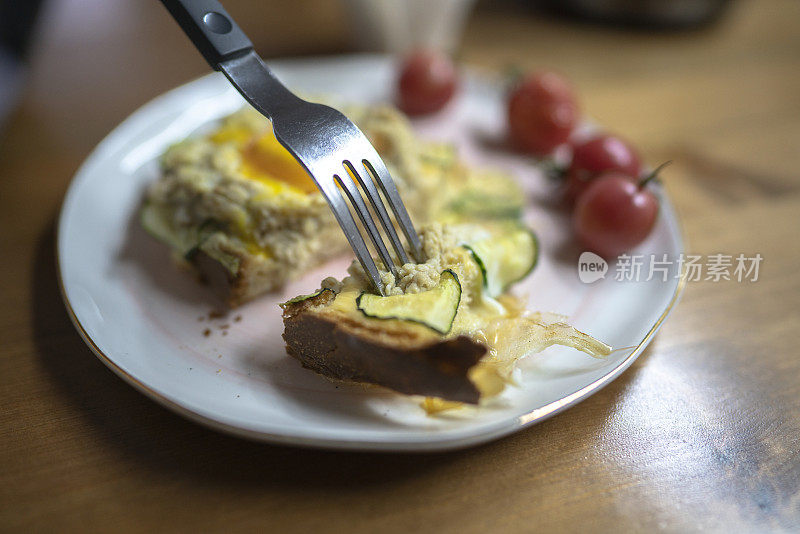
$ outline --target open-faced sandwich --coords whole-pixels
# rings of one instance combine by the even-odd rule
[[[176,258],[192,266],[222,292],[229,305],[235,306],[264,292],[276,289],[327,259],[349,248],[325,201],[306,172],[276,140],[267,119],[248,107],[226,118],[212,130],[172,146],[161,159],[161,177],[148,188],[141,215],[144,228],[171,248]],[[356,106],[343,109],[369,137],[388,167],[413,220],[418,225],[431,220],[479,220],[518,217],[523,199],[515,183],[504,175],[477,172],[460,162],[451,146],[417,140],[404,116],[389,106]]]
[[[431,224],[420,229],[426,262],[401,266],[397,278],[387,271],[382,274],[387,296],[375,295],[359,264],[353,263],[345,280],[325,279],[320,290],[310,295],[295,298],[283,304],[284,336],[289,353],[306,367],[330,378],[379,385],[401,393],[428,397],[426,407],[431,411],[448,406],[447,401],[473,404],[500,393],[509,381],[515,362],[524,355],[540,351],[553,344],[568,345],[596,357],[606,356],[611,348],[558,319],[546,318],[543,314],[525,311],[520,301],[506,291],[509,286],[527,276],[536,264],[538,252],[537,240],[530,230],[513,221],[499,224]]]
[[[564,323],[562,318],[528,311],[507,289],[530,273],[538,260],[538,243],[534,234],[520,222],[524,196],[514,180],[504,174],[478,171],[460,162],[453,147],[417,140],[403,115],[389,106],[349,108],[345,110],[370,139],[388,166],[421,237],[425,262],[400,266],[397,275],[382,272],[385,297],[374,293],[359,263],[353,263],[345,280],[325,279],[318,291],[282,304],[287,351],[305,366],[329,378],[383,386],[404,394],[424,396],[431,412],[455,402],[473,404],[500,393],[509,381],[516,360],[554,344],[568,345],[598,357],[608,354],[611,348]],[[162,159],[162,176],[148,188],[142,212],[142,223],[149,232],[170,246],[176,258],[194,268],[221,289],[232,307],[283,284],[349,247],[323,198],[303,169],[276,140],[266,119],[248,107],[230,116],[205,135],[190,138],[170,148]]]

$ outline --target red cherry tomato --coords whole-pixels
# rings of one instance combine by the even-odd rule
[[[575,202],[586,189],[595,177],[604,172],[615,171],[628,175],[635,180],[641,172],[641,167],[639,157],[633,148],[623,140],[613,135],[604,134],[573,145],[572,161],[567,173],[567,186],[565,196],[569,202]]]
[[[511,139],[514,144],[525,151],[540,155],[549,154],[557,146],[567,141],[579,118],[579,109],[572,89],[566,80],[551,71],[526,76],[511,92],[508,105],[508,120]]]
[[[608,258],[614,257],[641,243],[650,233],[655,223],[658,211],[658,200],[651,190],[635,182],[630,176],[615,172],[602,175],[593,180],[578,200],[573,215],[573,227],[579,239],[588,249]]]
[[[401,68],[398,84],[399,107],[405,112],[412,115],[417,115],[431,113],[442,109],[452,97],[456,89],[457,81],[457,72],[452,62],[444,55],[430,50],[420,50],[409,55],[404,61]]]

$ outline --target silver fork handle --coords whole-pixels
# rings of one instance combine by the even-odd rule
[[[219,65],[219,69],[249,104],[272,121],[277,117],[283,115],[283,111],[296,109],[298,105],[307,102],[300,98],[283,85],[255,52],[251,50],[244,54],[224,61]]]
[[[213,69],[220,70],[220,64],[224,61],[246,53],[254,48],[252,43],[230,16],[218,0],[160,0]]]
[[[247,101],[271,120],[280,110],[275,107],[288,107],[296,105],[301,100],[284,86],[254,52],[252,43],[218,0],[161,0],[164,5],[211,67],[215,70],[222,71]],[[260,62],[260,69],[244,68],[247,64],[254,61]],[[259,95],[249,94],[247,88],[259,87]],[[247,77],[258,77],[254,80],[248,80]],[[269,108],[265,108],[265,103],[269,103]]]

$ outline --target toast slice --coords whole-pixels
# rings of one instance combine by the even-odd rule
[[[283,335],[289,354],[300,361],[304,367],[333,379],[379,385],[401,393],[448,399],[468,403],[477,403],[481,393],[468,377],[469,372],[487,353],[487,347],[467,335],[438,339],[421,329],[415,329],[412,325],[392,324],[367,320],[333,311],[330,305],[337,295],[332,290],[326,289],[312,297],[285,305],[283,314],[285,329]]]
[[[248,107],[227,117],[206,133],[185,140],[169,148],[161,159],[161,176],[148,187],[141,213],[142,224],[149,233],[170,247],[176,260],[198,270],[232,307],[279,287],[328,259],[347,251],[349,247],[329,208],[309,176],[275,139],[268,120]],[[418,224],[433,220],[505,219],[518,217],[523,197],[514,181],[501,173],[477,172],[462,164],[451,146],[417,140],[403,114],[388,106],[353,106],[344,109],[366,134],[387,164],[412,219]]]
[[[379,385],[404,394],[472,404],[500,393],[510,381],[514,363],[520,358],[554,344],[569,345],[598,358],[610,353],[610,347],[564,323],[562,318],[524,311],[519,300],[508,293],[510,285],[527,276],[536,262],[539,245],[530,230],[516,225],[485,226],[432,224],[421,228],[420,235],[427,260],[424,264],[408,264],[401,267],[397,279],[389,273],[382,273],[388,296],[373,295],[359,264],[353,263],[350,276],[341,281],[326,279],[317,293],[295,298],[283,304],[284,337],[288,353],[306,367],[329,378]]]

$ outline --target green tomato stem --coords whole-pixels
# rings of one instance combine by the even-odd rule
[[[646,185],[657,178],[660,171],[672,163],[672,159],[661,164],[657,167],[649,174],[645,178],[640,181],[638,185],[639,189],[643,189]]]

